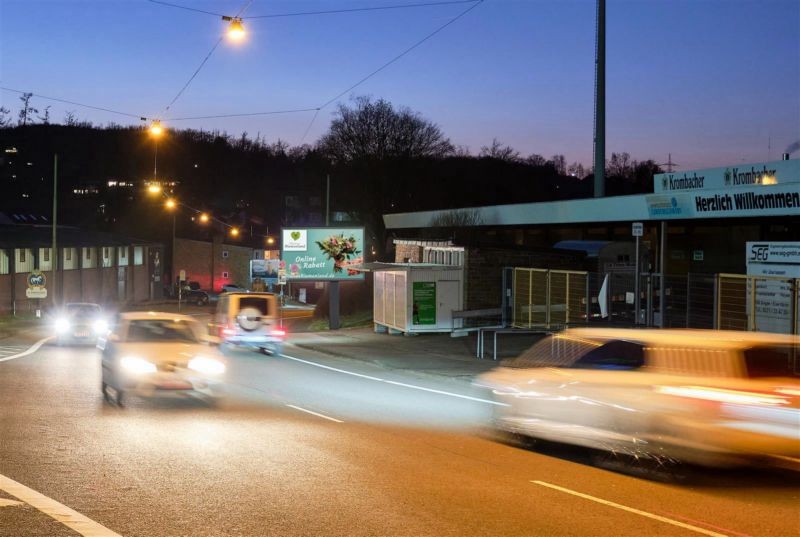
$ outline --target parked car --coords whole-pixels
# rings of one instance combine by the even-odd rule
[[[529,350],[478,378],[477,384],[490,388],[497,403],[494,423],[501,430],[534,438],[659,460],[679,460],[708,465],[739,464],[759,459],[800,458],[800,337],[752,332],[685,330],[572,329],[543,338]]]
[[[240,292],[245,293],[250,291],[246,288],[237,284],[226,284],[222,286],[222,293],[229,292]]]
[[[280,322],[277,296],[271,293],[227,293],[220,296],[217,305],[216,312],[210,325],[211,333],[221,338],[224,342],[232,345],[256,348],[263,352],[278,355],[282,352],[282,347],[286,333]]]
[[[109,328],[108,320],[100,305],[93,303],[66,303],[63,308],[56,313],[54,320],[53,327],[58,345],[84,343],[95,345],[98,336],[105,334]]]
[[[209,293],[201,289],[199,283],[194,281],[190,281],[182,288],[181,297],[182,300],[189,303],[194,303],[200,306],[207,305],[210,301],[210,297]]]
[[[98,339],[97,347],[102,351],[102,392],[105,400],[122,405],[125,395],[129,393],[144,397],[169,396],[202,396],[214,402],[223,395],[222,383],[226,367],[225,358],[214,345],[218,340],[206,334],[202,325],[191,317],[172,313],[142,312],[120,313],[118,324],[112,332]]]

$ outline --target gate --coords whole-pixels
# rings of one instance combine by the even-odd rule
[[[764,276],[729,274],[719,274],[717,280],[715,328],[722,329],[772,332],[798,334],[800,330],[798,323],[798,309],[800,298],[798,291],[799,279]]]
[[[589,315],[588,273],[583,271],[552,270],[529,268],[513,268],[513,293],[512,326],[516,328],[525,328],[563,326],[578,322],[585,323]]]

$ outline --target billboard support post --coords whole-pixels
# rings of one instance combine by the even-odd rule
[[[328,281],[329,297],[329,330],[338,330],[340,327],[340,311],[339,302],[340,294],[339,296],[340,281]]]

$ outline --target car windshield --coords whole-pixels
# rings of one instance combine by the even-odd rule
[[[168,319],[145,319],[130,321],[128,329],[127,342],[186,342],[197,343],[197,338],[191,326],[191,321]]]
[[[767,377],[800,377],[800,350],[797,346],[784,345],[780,346],[759,346],[748,349],[744,352],[747,373],[750,378]]]
[[[603,341],[596,341],[564,334],[546,337],[517,357],[503,362],[504,367],[519,368],[548,367],[572,367],[581,357],[602,346]]]
[[[96,317],[100,312],[100,307],[93,304],[68,304],[66,307],[66,313],[69,317],[78,318],[85,318]]]

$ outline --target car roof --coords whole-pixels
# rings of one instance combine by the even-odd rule
[[[560,332],[562,336],[590,339],[615,339],[641,343],[645,345],[674,347],[678,346],[691,347],[718,348],[744,348],[756,345],[770,344],[775,345],[800,345],[800,336],[763,332],[732,331],[726,330],[660,329],[628,329],[606,328],[573,328]]]
[[[197,320],[191,316],[174,313],[166,312],[146,311],[148,312],[126,312],[120,314],[120,319],[123,320],[169,320],[192,321],[197,322]]]

